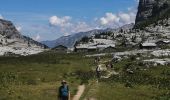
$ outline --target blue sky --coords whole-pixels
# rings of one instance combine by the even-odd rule
[[[87,31],[92,29],[101,28],[105,28],[109,27],[113,28],[118,27],[124,24],[128,24],[129,23],[134,22],[137,6],[138,4],[136,0],[1,0],[0,7],[0,17],[4,19],[12,21],[20,32],[27,36],[29,36],[39,41],[46,40],[52,40],[60,37],[60,36],[73,34],[82,31]]]

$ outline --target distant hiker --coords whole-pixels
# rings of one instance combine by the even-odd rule
[[[98,64],[100,61],[100,57],[96,57],[95,60],[95,64]]]
[[[64,80],[60,83],[63,85],[59,87],[59,96],[58,94],[59,100],[70,100],[70,93],[69,88],[66,81]]]
[[[98,78],[102,77],[101,76],[101,65],[98,65],[96,68],[97,79]]]
[[[94,63],[97,64],[98,63],[98,59],[96,57]]]
[[[109,70],[109,64],[107,63],[105,65],[107,70],[108,68]]]
[[[113,64],[111,62],[110,64],[110,68],[112,69],[113,68]]]
[[[99,55],[98,60],[99,63],[101,59]]]

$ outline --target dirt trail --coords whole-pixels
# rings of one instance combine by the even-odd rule
[[[73,98],[72,100],[79,100],[85,89],[85,85],[80,85],[78,88],[78,92],[77,93]]]
[[[85,88],[85,85],[79,85],[78,90],[76,94],[73,98],[72,100],[79,100],[84,92]],[[107,68],[103,67],[100,69],[105,70],[109,72],[106,76],[102,76],[102,78],[108,78],[112,75],[116,75],[120,73],[115,72],[114,70],[112,71],[108,71]],[[90,98],[87,100],[97,100],[94,98]],[[106,62],[106,61],[105,60],[105,62]],[[101,64],[101,66],[102,66],[102,65]],[[92,68],[92,70],[93,70],[93,69]],[[86,99],[85,98],[85,100],[86,100]]]

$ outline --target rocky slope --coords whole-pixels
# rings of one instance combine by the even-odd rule
[[[148,41],[152,41],[165,40],[169,40],[170,38],[170,0],[140,0],[138,10],[137,17],[136,15],[135,29],[141,29],[137,31],[136,34],[143,33],[143,40]]]
[[[142,28],[147,26],[157,21],[158,20],[163,19],[169,17],[170,7],[170,0],[141,0],[139,1],[138,12],[136,18],[136,28]]]
[[[20,34],[15,27],[12,22],[6,20],[0,19],[0,55],[13,54],[26,55],[38,53],[43,51],[45,47],[46,49],[47,47],[47,46],[36,41],[35,41],[32,39],[28,37],[24,36]]]

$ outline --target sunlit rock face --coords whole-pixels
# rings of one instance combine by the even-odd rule
[[[0,19],[0,56],[7,54],[11,54],[26,55],[34,54],[44,51],[47,46],[32,39],[21,34],[16,28],[11,21],[3,20],[5,19]]]

